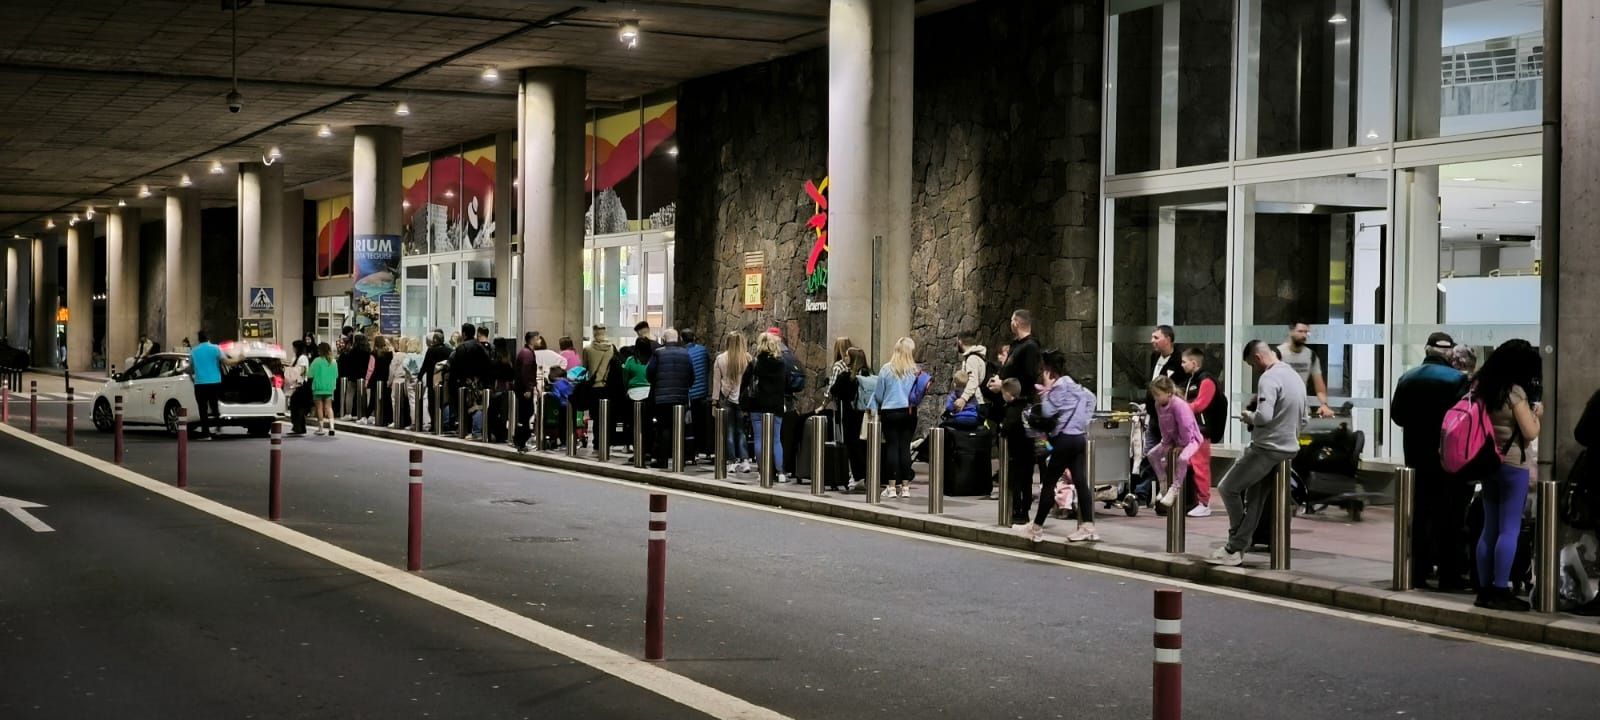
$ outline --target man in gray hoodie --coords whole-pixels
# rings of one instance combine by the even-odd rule
[[[1307,419],[1307,402],[1305,384],[1294,370],[1280,359],[1268,344],[1260,340],[1251,340],[1246,347],[1243,360],[1260,374],[1255,395],[1239,418],[1251,429],[1251,442],[1222,479],[1218,487],[1228,514],[1230,528],[1227,542],[1212,553],[1207,562],[1236,567],[1242,563],[1244,551],[1250,547],[1252,537],[1267,508],[1271,488],[1262,481],[1281,463],[1293,459],[1299,450],[1299,434]]]

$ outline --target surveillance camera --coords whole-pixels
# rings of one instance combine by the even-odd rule
[[[238,113],[242,108],[242,95],[235,90],[229,92],[226,98],[228,108],[231,113]]]

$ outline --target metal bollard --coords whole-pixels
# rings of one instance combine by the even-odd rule
[[[644,429],[645,418],[643,400],[633,400],[633,464],[635,468],[645,468],[646,460],[643,447],[645,434]]]
[[[609,406],[610,400],[602,398],[597,401],[597,416],[595,426],[595,443],[597,458],[603,462],[608,462],[610,458],[610,438],[611,432]]]
[[[413,416],[410,428],[412,432],[421,433],[423,426],[423,419],[426,408],[426,394],[425,385],[420,381],[415,381],[409,387],[409,391],[412,395]]]
[[[826,453],[828,425],[828,418],[820,414],[807,418],[807,426],[805,436],[808,443],[807,448],[810,454],[811,474],[811,495],[819,496],[825,494],[826,482]]]
[[[444,436],[443,412],[441,392],[444,388],[441,383],[435,382],[430,385],[429,394],[431,405],[431,429],[436,436]]]
[[[568,406],[562,409],[563,414],[564,440],[568,457],[577,457],[576,426],[577,410],[569,401]]]
[[[3,384],[0,384],[0,423],[9,423],[10,419],[10,392],[11,378],[10,380],[9,370],[7,376]]]
[[[480,411],[482,415],[482,421],[479,435],[480,442],[489,443],[490,439],[490,411],[492,400],[492,390],[485,389],[481,391],[481,398]]]
[[[113,415],[114,451],[114,464],[121,466],[124,462],[125,450],[123,430],[124,424],[124,402],[122,394],[114,396]]]
[[[1182,637],[1181,633],[1182,601],[1181,589],[1158,588],[1154,592],[1154,615],[1155,621],[1152,690],[1152,720],[1180,720],[1182,715],[1182,670],[1181,659]]]
[[[1401,467],[1396,472],[1396,480],[1394,508],[1392,579],[1391,588],[1397,591],[1413,590],[1412,568],[1414,559],[1411,527],[1415,510],[1415,470],[1409,467]]]
[[[684,468],[685,438],[685,405],[672,405],[672,431],[671,436],[672,446],[671,450],[670,471],[676,473],[682,473]]]
[[[1167,508],[1166,525],[1166,552],[1170,554],[1182,554],[1186,552],[1186,510],[1182,494],[1180,492],[1173,505]],[[1177,468],[1180,452],[1175,448],[1169,452],[1166,482],[1168,488],[1176,487],[1178,482]]]
[[[1085,441],[1085,451],[1084,470],[1091,493],[1088,497],[1078,497],[1077,518],[1084,518],[1089,516],[1089,511],[1095,501],[1093,495],[1096,467],[1095,457],[1096,447],[1096,441],[1091,439]]]
[[[423,474],[421,449],[409,449],[409,476],[407,554],[407,570],[414,572],[421,569],[422,546],[422,511],[423,501],[422,482]]]
[[[177,419],[176,423],[177,435],[176,483],[178,488],[186,488],[188,484],[187,471],[187,463],[188,453],[187,408],[179,407],[177,411]]]
[[[356,418],[362,418],[367,417],[368,413],[368,395],[364,380],[358,380],[355,384],[354,393],[356,401]]]
[[[531,400],[533,406],[530,420],[532,424],[532,436],[534,449],[540,451],[545,450],[544,409],[544,393],[536,388],[533,392],[534,396]]]
[[[270,438],[268,518],[273,521],[279,520],[281,516],[281,485],[282,447],[283,435],[281,422],[272,422]]]
[[[32,434],[37,434],[38,430],[38,398],[37,381],[33,379],[30,383],[30,408],[29,431]]]
[[[728,408],[718,406],[714,411],[714,434],[715,440],[713,452],[713,479],[718,480],[727,480],[727,422]]]
[[[507,433],[507,442],[515,447],[517,441],[517,433],[520,428],[519,418],[518,393],[513,390],[506,393]]]
[[[457,418],[457,434],[459,439],[466,439],[470,434],[470,418],[467,412],[468,389],[464,387],[458,389],[458,400],[455,411]]]
[[[406,387],[402,382],[389,383],[392,403],[390,403],[391,415],[384,427],[391,427],[395,429],[403,429],[402,420],[407,403]]]
[[[1289,570],[1291,565],[1290,558],[1290,537],[1289,530],[1292,502],[1290,491],[1290,481],[1291,463],[1286,460],[1280,464],[1275,475],[1273,491],[1270,496],[1271,510],[1273,514],[1274,522],[1271,538],[1270,553],[1271,557],[1270,566],[1272,570]]]
[[[74,445],[75,437],[75,409],[74,388],[69,385],[66,388],[66,446],[70,447]]]
[[[1556,481],[1542,480],[1537,483],[1536,515],[1537,545],[1534,552],[1536,576],[1534,594],[1535,610],[1542,613],[1555,613],[1558,607],[1559,555],[1558,533],[1560,524],[1559,513],[1559,485]]]
[[[776,471],[775,466],[775,451],[774,444],[775,440],[774,423],[775,417],[773,413],[762,413],[762,421],[761,440],[762,450],[758,459],[759,463],[759,479],[760,487],[767,488],[774,488]]]
[[[943,510],[944,485],[945,477],[945,452],[946,430],[942,428],[934,428],[931,432],[929,439],[929,464],[928,514],[942,514]]]
[[[371,413],[372,425],[376,427],[388,425],[384,421],[382,414],[391,406],[389,395],[389,382],[383,382],[377,384],[375,388],[376,404]]]
[[[1000,459],[997,496],[998,515],[997,524],[1002,527],[1012,527],[1013,501],[1010,489],[1009,440],[1003,436],[999,440]]]
[[[652,493],[649,497],[649,514],[647,544],[646,650],[644,658],[648,661],[659,661],[664,659],[665,594],[664,589],[666,570],[666,523],[667,495],[663,493]]]
[[[341,417],[351,414],[351,405],[348,390],[348,385],[347,378],[339,377],[336,381],[336,398],[338,399],[337,408],[335,415]]]
[[[867,480],[866,484],[867,502],[871,504],[881,504],[881,465],[882,461],[881,452],[881,426],[875,410],[865,417],[867,437],[866,442],[866,450]]]

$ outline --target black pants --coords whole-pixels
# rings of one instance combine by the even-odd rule
[[[1031,489],[1034,471],[1038,463],[1031,438],[1014,438],[1007,441],[1007,456],[1004,460],[1008,466],[1007,490],[1010,494],[1012,503],[1012,520],[1018,522],[1026,522],[1026,515],[1032,501]]]
[[[516,428],[513,437],[513,444],[519,449],[523,449],[534,431],[530,424],[535,408],[535,403],[541,402],[542,398],[535,392],[517,393],[517,413]]]
[[[914,476],[910,446],[915,432],[916,416],[907,409],[884,410],[880,414],[884,444],[883,451],[883,475],[882,479],[885,484],[892,482],[898,485],[909,484]]]
[[[686,431],[693,442],[686,440],[686,459],[692,459],[698,455],[713,455],[716,440],[713,436],[712,412],[709,399],[702,398],[689,401],[689,424]]]
[[[313,401],[310,381],[308,379],[290,395],[289,406],[293,433],[302,434],[306,433],[306,420]]]
[[[653,405],[653,415],[655,427],[655,436],[653,447],[652,466],[659,468],[666,468],[674,451],[673,436],[673,420],[676,409],[686,406],[678,404],[668,404],[658,403]],[[684,445],[685,457],[691,450],[687,440]]]
[[[848,453],[851,476],[856,480],[864,482],[866,478],[867,450],[866,442],[860,437],[865,417],[865,412],[856,410],[852,407],[845,410],[843,420],[843,440]]]
[[[1457,583],[1468,576],[1467,547],[1476,537],[1469,538],[1467,531],[1467,510],[1472,494],[1472,485],[1436,470],[1419,470],[1417,476],[1413,522],[1414,563],[1412,571],[1414,581],[1418,586],[1436,566],[1440,582],[1446,585]]]
[[[1085,463],[1086,436],[1062,434],[1051,437],[1052,450],[1041,479],[1041,487],[1037,510],[1034,517],[1034,523],[1042,526],[1055,505],[1055,488],[1064,471],[1070,470],[1078,499],[1079,522],[1093,523],[1093,498],[1092,481],[1086,476]]]
[[[199,424],[202,435],[210,435],[214,430],[220,430],[220,414],[219,401],[221,393],[221,383],[212,383],[210,384],[194,384],[194,391],[199,419]]]

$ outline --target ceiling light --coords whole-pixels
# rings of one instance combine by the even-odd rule
[[[406,117],[410,115],[411,111],[408,104],[404,101],[399,101],[394,108],[394,114],[401,117]]]
[[[118,202],[117,206],[120,207],[126,207],[127,205],[126,201],[123,199],[119,199]]]
[[[181,175],[179,183],[180,187],[191,187],[193,183],[192,179],[186,173]]]
[[[141,185],[138,193],[138,197],[143,198],[147,198],[151,196],[151,191],[148,185]]]
[[[1369,140],[1375,140],[1380,137],[1378,133],[1375,129],[1369,129],[1365,137]]]
[[[317,136],[321,138],[331,138],[334,134],[332,128],[327,124],[323,124],[318,127]]]
[[[1475,177],[1456,177],[1452,179],[1457,182],[1474,182],[1479,179]]]
[[[77,214],[72,214],[69,219],[69,226],[75,226],[79,222],[79,218]]]
[[[444,197],[449,198],[454,198],[455,194],[453,190],[447,189],[444,194]]]
[[[678,147],[674,146],[669,148],[667,152],[669,156],[676,157],[679,155]]]
[[[263,164],[270,166],[282,158],[282,154],[281,149],[275,145],[274,146],[270,146],[266,154],[262,159]]]
[[[1328,18],[1327,22],[1330,24],[1341,25],[1347,23],[1348,19],[1344,14],[1336,12]]]
[[[640,33],[640,29],[637,23],[629,22],[621,25],[619,31],[619,41],[631,50],[637,46]]]
[[[95,211],[92,205],[86,209],[85,218],[92,220],[95,215]]]
[[[1516,168],[1520,168],[1524,166],[1524,162],[1518,161],[1520,162],[1515,162],[1511,164],[1511,167]]]
[[[501,77],[497,68],[493,66],[487,66],[483,68],[481,75],[482,80],[489,82],[498,82]]]
[[[1530,200],[1518,200],[1514,203],[1521,205],[1527,205],[1532,204],[1536,201]]]
[[[47,218],[47,222],[45,228],[46,230],[55,229],[55,224],[53,219]]]
[[[214,160],[209,169],[210,174],[216,175],[225,174],[225,169],[220,160]]]
[[[1441,280],[1436,285],[1437,290],[1442,293],[1447,293],[1448,289]]]

